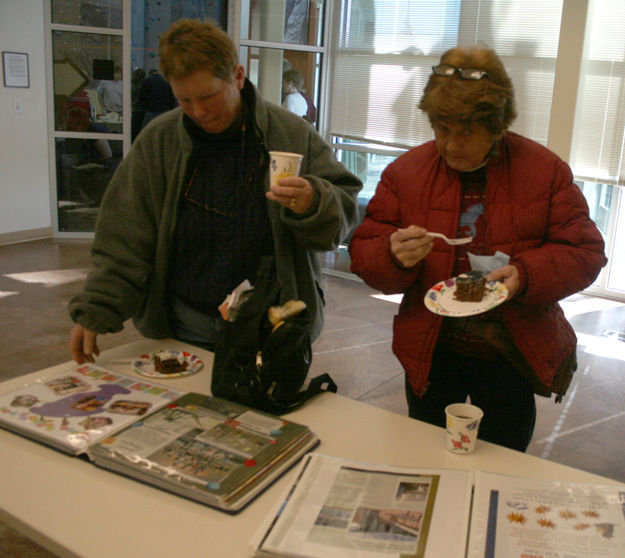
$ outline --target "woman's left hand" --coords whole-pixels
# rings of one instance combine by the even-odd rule
[[[272,185],[266,195],[268,199],[275,201],[297,214],[305,214],[310,208],[313,200],[314,194],[312,186],[306,179],[294,176],[281,178],[277,181],[279,185]]]
[[[507,265],[494,270],[487,275],[486,278],[489,282],[495,280],[501,281],[508,291],[508,299],[513,298],[518,292],[520,285],[519,272],[515,265]]]

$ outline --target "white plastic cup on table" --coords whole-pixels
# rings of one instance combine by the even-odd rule
[[[276,185],[278,179],[291,176],[298,176],[303,155],[297,153],[274,151],[269,151],[270,159],[270,163],[269,167],[270,171],[270,185]]]
[[[466,454],[470,453],[474,450],[479,428],[480,422],[483,416],[483,411],[477,406],[466,403],[458,403],[449,405],[445,408],[446,420],[446,440],[447,448],[450,452],[458,454]]]

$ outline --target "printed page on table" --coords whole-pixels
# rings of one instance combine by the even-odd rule
[[[465,558],[473,473],[460,470],[407,468],[370,464],[314,453],[306,455],[295,481],[251,541],[256,556],[300,556],[310,558],[439,558]]]
[[[622,558],[625,554],[625,485],[606,486],[523,478],[492,473],[477,472],[471,524],[468,558],[518,558],[522,557],[567,558]]]
[[[180,396],[181,392],[159,384],[114,372],[93,364],[86,363],[69,368],[8,393],[0,394],[0,426],[68,453],[77,455],[84,452],[89,446],[114,432],[159,409]]]

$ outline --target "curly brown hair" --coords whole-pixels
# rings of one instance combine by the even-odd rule
[[[446,64],[458,68],[476,68],[487,72],[489,77],[476,80],[463,79],[457,73],[449,77],[431,74],[418,107],[427,114],[432,126],[440,121],[472,123],[476,122],[482,124],[495,136],[500,136],[517,116],[515,105],[513,85],[498,55],[492,49],[476,46],[466,48],[462,47],[453,48],[445,52],[440,59],[440,64]]]
[[[232,80],[234,70],[238,63],[238,55],[234,44],[226,32],[213,22],[190,19],[180,19],[171,25],[167,31],[161,36],[159,46],[159,54],[161,70],[167,80],[186,78],[198,71],[207,70],[219,79]]]

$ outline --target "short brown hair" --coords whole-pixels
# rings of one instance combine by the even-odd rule
[[[232,80],[234,69],[238,63],[238,55],[233,42],[225,31],[211,21],[188,19],[181,19],[173,23],[170,27],[160,38],[159,50],[160,66],[166,80],[186,78],[198,71],[209,70],[215,77],[225,80]]]
[[[478,80],[467,80],[454,73],[451,77],[431,75],[426,86],[419,106],[427,115],[432,125],[439,121],[472,122],[479,122],[495,135],[503,133],[517,116],[515,106],[513,85],[498,55],[491,49],[476,46],[466,48],[458,47],[445,51],[439,62],[458,68],[476,68],[487,72],[489,77]]]

